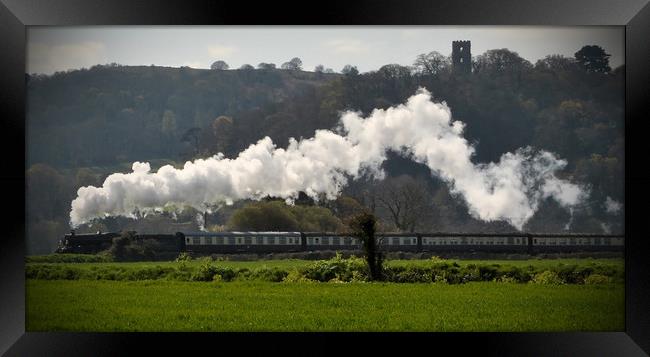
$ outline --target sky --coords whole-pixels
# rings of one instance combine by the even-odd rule
[[[294,57],[302,59],[304,70],[311,71],[319,63],[338,72],[347,64],[355,65],[362,72],[376,70],[386,64],[412,65],[417,55],[434,51],[450,55],[453,40],[470,40],[472,57],[491,49],[507,48],[533,63],[549,54],[560,54],[571,58],[583,45],[600,45],[610,56],[610,66],[614,68],[624,63],[624,26],[580,26],[564,27],[532,26],[106,26],[64,27],[30,26],[28,32],[26,73],[47,74],[71,69],[88,68],[97,64],[118,63],[124,65],[150,65],[176,67],[209,68],[214,61],[223,60],[233,69],[245,64],[256,66],[261,62],[274,63],[278,66]]]

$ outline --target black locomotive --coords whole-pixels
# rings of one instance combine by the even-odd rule
[[[624,247],[624,235],[590,234],[533,234],[516,232],[496,234],[446,233],[388,233],[378,234],[376,238],[381,249],[388,251],[423,252],[441,251],[454,252],[482,251],[487,252],[518,252],[529,253],[552,252],[599,251],[623,252]],[[167,252],[228,253],[263,253],[331,250],[361,250],[361,244],[357,238],[344,234],[316,232],[202,232],[167,234],[138,234],[131,232],[134,239],[155,241],[158,249]],[[110,248],[114,238],[119,237],[120,233],[77,234],[73,232],[66,235],[59,243],[56,253],[95,253]]]

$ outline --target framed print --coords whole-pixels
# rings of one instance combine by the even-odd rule
[[[333,352],[350,344],[354,350],[379,350],[393,339],[396,346],[449,347],[458,351],[500,355],[644,355],[650,352],[647,244],[642,224],[650,179],[643,171],[645,120],[649,93],[650,7],[645,0],[624,2],[444,1],[329,2],[316,11],[299,4],[239,4],[223,2],[31,1],[1,0],[0,13],[2,52],[0,103],[3,110],[4,197],[9,197],[0,271],[2,333],[0,351],[9,355],[115,355],[145,344],[153,352],[177,346],[225,347],[244,352],[286,352],[286,347]]]

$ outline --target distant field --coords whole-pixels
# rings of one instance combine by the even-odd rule
[[[624,330],[624,288],[623,284],[553,286],[530,284],[488,283],[471,283],[459,285],[435,284],[353,283],[296,283],[244,282],[216,283],[153,281],[118,282],[112,281],[59,281],[26,280],[26,331],[33,331],[620,331]]]

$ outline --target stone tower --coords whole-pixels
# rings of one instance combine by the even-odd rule
[[[471,73],[472,66],[471,47],[471,41],[452,41],[452,67],[454,72],[459,73]]]

